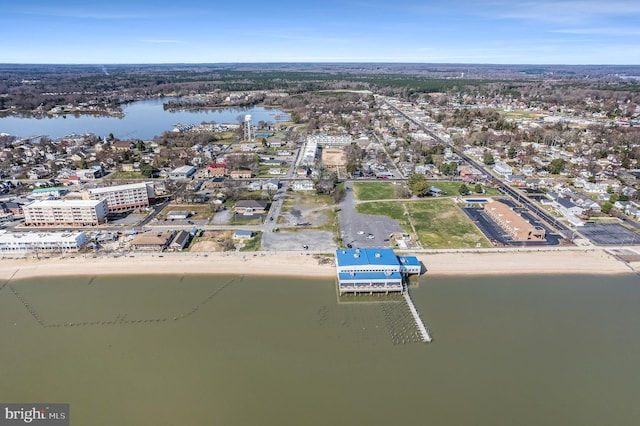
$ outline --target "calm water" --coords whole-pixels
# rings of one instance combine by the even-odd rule
[[[174,128],[175,124],[197,124],[214,121],[218,123],[239,123],[238,117],[243,121],[246,114],[252,115],[252,124],[257,125],[259,121],[272,122],[288,120],[288,115],[280,110],[260,107],[244,108],[234,108],[198,111],[180,111],[172,112],[163,110],[163,103],[172,100],[171,98],[138,101],[123,107],[124,117],[76,116],[71,115],[40,118],[12,117],[0,117],[0,132],[23,137],[39,135],[46,135],[52,138],[58,138],[74,133],[78,134],[91,133],[103,137],[113,133],[115,137],[122,139],[150,139]]]
[[[631,276],[607,278],[577,277],[523,277],[446,279],[424,278],[412,292],[413,299],[436,340],[431,344],[413,343],[402,303],[338,303],[333,281],[217,277],[111,278],[58,279],[11,282],[0,291],[0,332],[3,342],[0,352],[0,402],[70,402],[73,425],[476,425],[632,425],[640,418],[637,396],[640,390],[640,279]]]

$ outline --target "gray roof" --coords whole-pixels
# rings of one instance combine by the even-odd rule
[[[268,206],[268,201],[262,200],[240,200],[236,202],[236,208],[240,207],[241,208],[260,208],[264,209]]]
[[[577,205],[575,204],[570,200],[566,198],[559,197],[556,201],[562,206],[566,208],[570,208],[577,207]]]

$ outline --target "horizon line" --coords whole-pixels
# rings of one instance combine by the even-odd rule
[[[85,62],[0,62],[0,66],[7,65],[34,65],[49,66],[53,65],[64,66],[129,66],[152,65],[258,65],[281,64],[304,64],[309,65],[318,64],[345,65],[349,64],[368,65],[380,64],[391,65],[461,65],[484,66],[558,66],[569,67],[573,66],[580,67],[590,66],[605,67],[640,67],[640,64],[608,63],[582,63],[578,64],[564,63],[520,63],[516,62],[512,63],[488,62],[422,62],[400,61],[396,62],[392,61],[258,61],[254,62],[246,61],[222,61],[218,62]]]

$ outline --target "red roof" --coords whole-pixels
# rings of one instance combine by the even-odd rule
[[[224,169],[226,166],[226,164],[222,163],[218,164],[208,164],[207,167],[209,169]]]

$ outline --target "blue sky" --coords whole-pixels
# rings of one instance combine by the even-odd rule
[[[311,62],[387,62],[537,64],[621,64],[640,65],[640,1],[618,0],[542,0],[534,1],[500,0],[491,1],[389,0],[326,0],[321,2],[265,1],[250,0],[230,2],[195,0],[172,1],[100,0],[25,0],[0,3],[0,28],[4,29],[0,42],[0,63],[84,63],[89,64],[146,63]]]

